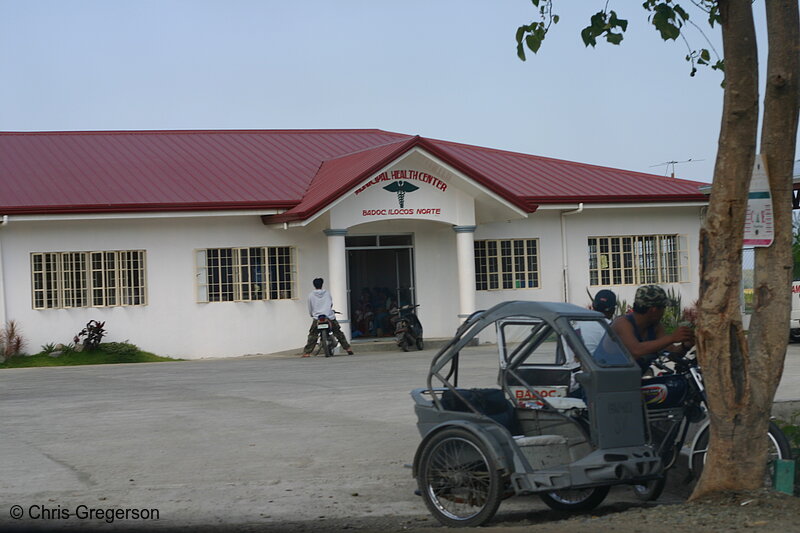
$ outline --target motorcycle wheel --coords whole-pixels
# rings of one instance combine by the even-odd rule
[[[404,352],[408,352],[409,350],[409,346],[405,333],[401,333],[397,335],[397,339],[396,341],[398,345]]]
[[[330,342],[330,340],[327,335],[324,333],[320,335],[320,341],[321,349],[325,357],[329,357],[333,355],[332,352],[332,348]]]
[[[443,525],[451,527],[470,527],[483,525],[495,515],[503,495],[503,485],[499,468],[481,441],[468,431],[457,428],[449,428],[439,432],[428,441],[421,452],[417,476],[419,490],[430,512]]]
[[[636,498],[642,501],[653,501],[658,499],[664,490],[666,483],[666,471],[663,476],[660,478],[648,481],[643,484],[632,485],[634,494]]]
[[[418,337],[416,340],[416,348],[421,351],[422,350],[424,349],[424,346],[422,337]]]
[[[575,489],[554,491],[545,493],[540,493],[539,496],[546,505],[555,510],[564,511],[587,511],[595,508],[605,499],[609,492],[610,487],[606,486],[583,489]]]
[[[770,489],[773,485],[773,472],[772,463],[777,459],[791,459],[791,449],[788,440],[784,434],[774,423],[770,421],[768,431],[769,444],[768,453],[768,466],[765,473],[764,486]],[[699,479],[703,471],[709,439],[709,429],[707,425],[702,431],[702,433],[697,439],[695,448],[692,450],[691,463],[692,471],[695,479]]]

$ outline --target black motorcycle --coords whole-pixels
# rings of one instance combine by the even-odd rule
[[[650,442],[662,459],[665,473],[659,478],[633,486],[636,497],[644,501],[655,500],[660,496],[666,484],[666,476],[669,469],[674,466],[685,443],[691,425],[699,424],[690,447],[689,467],[693,478],[698,479],[703,470],[709,437],[709,425],[706,395],[701,372],[696,358],[671,354],[664,354],[651,362],[657,376],[642,380],[642,391],[645,402]],[[770,421],[768,432],[769,444],[768,461],[773,462],[777,459],[791,459],[791,450],[787,438],[774,423]],[[772,486],[771,466],[769,464],[764,486]]]
[[[330,357],[334,355],[334,351],[338,343],[335,336],[333,335],[331,322],[326,315],[320,315],[317,319],[317,325],[316,327],[319,338],[319,346],[317,351],[315,354],[323,353],[325,357]]]
[[[391,312],[398,316],[394,317],[395,323],[395,333],[397,345],[404,351],[409,351],[410,347],[415,346],[418,350],[422,350],[424,346],[423,341],[423,328],[415,312],[419,304],[415,305],[407,304]]]

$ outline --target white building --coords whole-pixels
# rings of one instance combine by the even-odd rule
[[[305,300],[314,277],[324,277],[349,337],[350,319],[363,288],[386,287],[395,298],[420,304],[419,312],[427,337],[449,337],[466,314],[512,298],[590,304],[589,294],[608,287],[630,303],[639,283],[657,283],[680,292],[684,302],[694,301],[698,293],[697,240],[701,210],[708,202],[700,183],[374,130],[308,130],[300,131],[240,131],[0,133],[0,321],[16,320],[33,353],[46,343],[68,342],[90,319],[105,321],[109,341],[128,341],[157,354],[189,358],[231,356],[299,349],[304,343],[310,321]]]

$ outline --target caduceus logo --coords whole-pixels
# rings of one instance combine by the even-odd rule
[[[382,188],[388,191],[397,193],[398,200],[400,209],[404,207],[404,199],[405,193],[410,192],[416,191],[418,187],[406,181],[399,180],[392,183]]]

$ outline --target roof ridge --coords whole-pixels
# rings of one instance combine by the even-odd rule
[[[405,134],[373,128],[341,128],[339,129],[195,129],[133,130],[60,130],[38,131],[0,131],[0,135],[10,136],[15,135],[31,136],[36,135],[147,135],[176,134],[239,134],[243,133],[260,134],[306,134],[310,133],[329,134],[334,134],[347,132],[356,133],[380,133],[397,136],[409,136]]]
[[[396,144],[403,143],[409,140],[411,140],[418,136],[407,135],[403,138],[398,139],[377,144],[350,152],[346,153],[336,156],[327,158],[322,160],[322,163],[333,161],[369,151],[385,147],[392,144]]]
[[[355,151],[336,158],[325,160],[320,165],[305,190],[302,198],[299,203],[281,215],[274,215],[270,217],[281,221],[304,218],[318,211],[335,199],[335,195],[352,187],[371,173],[378,167],[385,165],[397,158],[399,154],[403,153],[420,143],[421,138],[418,134],[399,141],[379,144],[367,149]],[[351,156],[391,146],[398,145],[376,163],[354,176],[345,183],[340,185],[328,197],[324,197],[320,200],[316,200],[316,204],[312,203],[310,208],[306,207],[304,211],[299,212],[295,211],[305,203],[308,192],[319,176],[325,163],[333,162]]]
[[[344,159],[356,155],[388,146],[394,144],[403,143],[414,137],[406,136],[406,138],[390,141],[378,144],[336,156],[321,160],[314,174],[307,184],[303,191],[300,202],[306,195],[316,179],[325,163]]]

